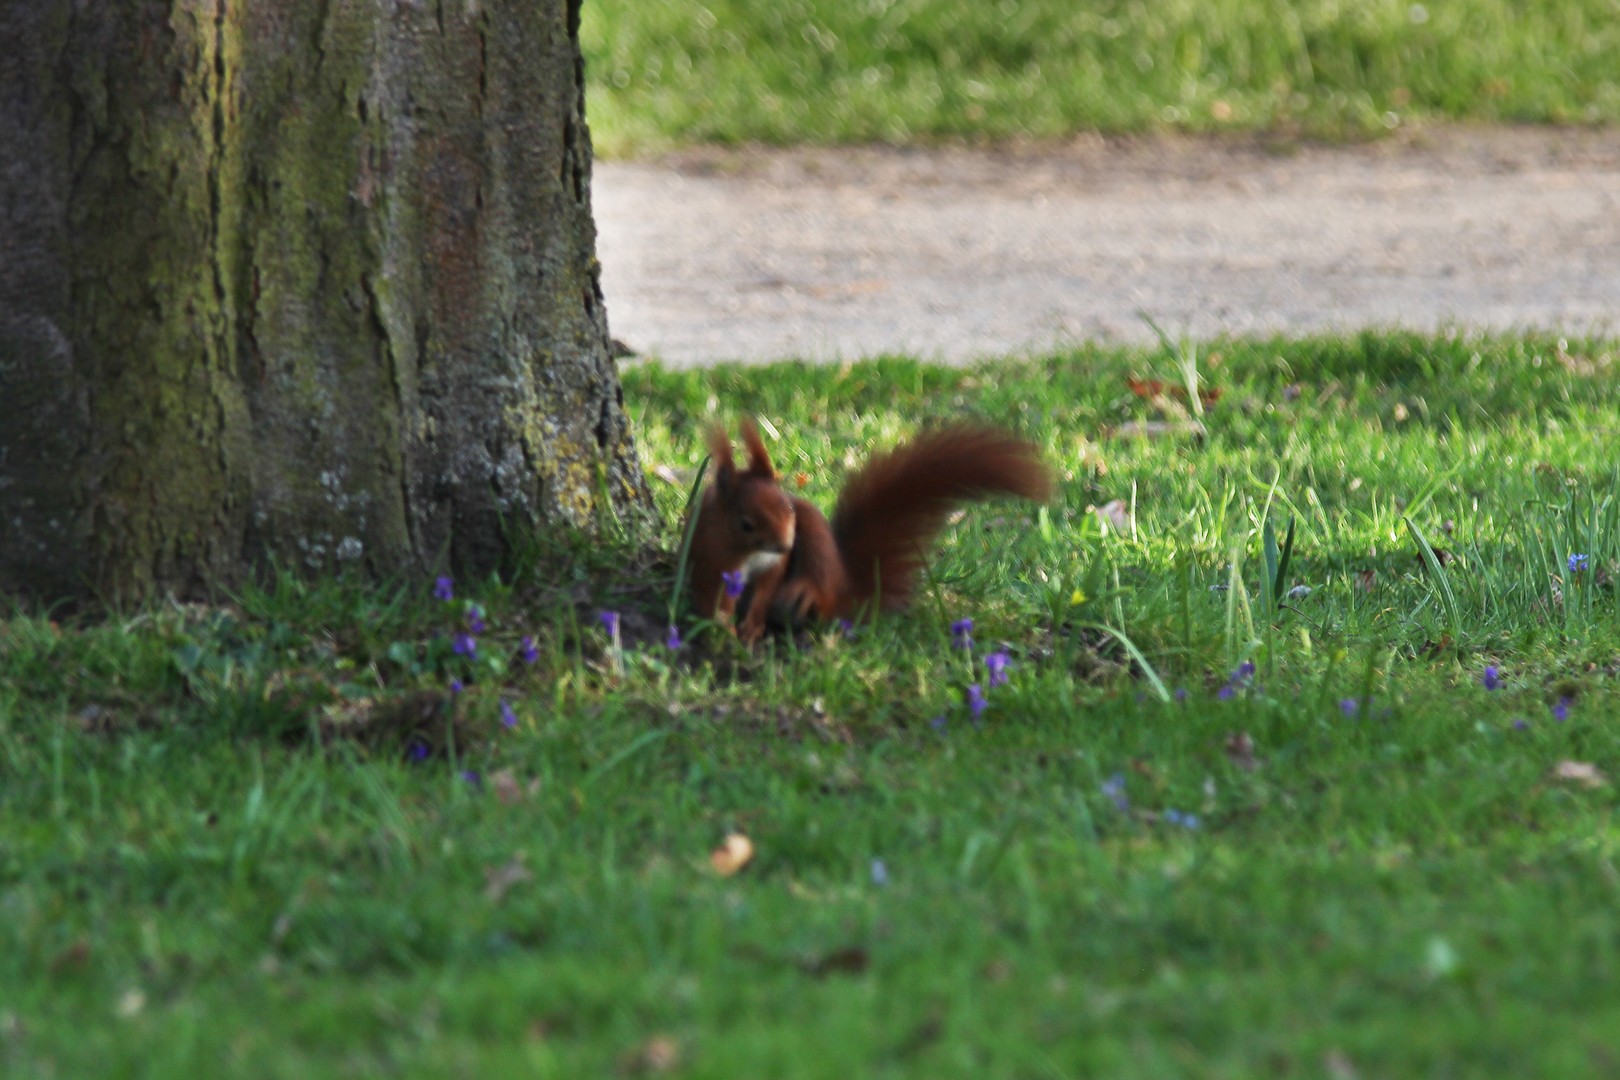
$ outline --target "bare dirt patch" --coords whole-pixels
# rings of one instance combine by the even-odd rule
[[[654,161],[597,163],[593,191],[612,332],[636,349],[676,364],[800,357],[827,359],[906,353],[950,361],[1040,349],[1080,340],[1151,341],[1143,311],[1173,334],[1247,336],[1380,327],[1613,333],[1620,320],[1620,133],[1605,130],[1435,129],[1357,146],[1274,145],[1261,139],[1085,138],[1068,144],[967,149],[701,149]]]

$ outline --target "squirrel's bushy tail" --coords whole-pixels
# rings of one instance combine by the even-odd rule
[[[1043,502],[1051,493],[1052,481],[1034,445],[999,429],[969,425],[955,425],[919,435],[916,439],[870,461],[845,484],[831,521],[836,543],[850,579],[853,607],[858,609],[876,597],[884,610],[902,606],[909,600],[931,544],[953,509],[964,502],[1006,493]]]

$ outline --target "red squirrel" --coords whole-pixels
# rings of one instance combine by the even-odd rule
[[[871,460],[845,483],[829,522],[809,501],[791,495],[782,487],[755,425],[745,418],[740,429],[748,467],[738,469],[727,434],[717,426],[708,437],[716,475],[700,499],[691,543],[693,608],[699,617],[734,616],[741,589],[726,589],[726,578],[745,583],[751,595],[737,635],[747,644],[760,639],[772,614],[788,622],[852,617],[872,603],[884,611],[902,608],[910,600],[930,545],[953,509],[963,502],[1005,493],[1043,502],[1051,494],[1051,479],[1034,445],[995,428],[959,424],[932,431]]]

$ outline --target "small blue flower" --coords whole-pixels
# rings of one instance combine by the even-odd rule
[[[873,885],[880,887],[888,886],[889,877],[885,862],[879,858],[873,858],[870,865],[870,874]]]
[[[1555,719],[1561,723],[1567,721],[1569,717],[1572,698],[1565,696],[1560,698],[1553,708],[1553,714]]]
[[[458,632],[454,637],[452,649],[456,655],[472,658],[476,655],[477,647],[477,639],[472,633]]]
[[[453,600],[453,579],[448,576],[440,576],[436,578],[432,596],[439,601],[447,602]]]
[[[450,680],[449,687],[452,694],[459,694],[463,691],[464,686],[461,680],[454,678]]]
[[[1113,803],[1120,812],[1129,812],[1131,807],[1129,799],[1125,791],[1126,781],[1123,773],[1116,772],[1106,779],[1101,786],[1101,790]]]
[[[962,618],[952,623],[950,628],[953,638],[953,647],[960,649],[971,649],[974,643],[971,635],[975,621],[971,618]]]
[[[1340,700],[1339,705],[1341,711],[1346,717],[1353,718],[1357,716],[1360,711],[1361,703],[1358,698],[1351,697]]]
[[[672,651],[679,650],[684,645],[677,626],[670,624],[667,629],[665,644],[666,648]]]
[[[1516,718],[1512,724],[1512,729],[1516,731],[1524,731],[1529,729],[1530,725],[1529,721],[1524,718]]]
[[[1583,572],[1588,569],[1589,563],[1589,555],[1581,553],[1573,553],[1568,556],[1567,563],[1568,570],[1570,574],[1578,574]]]
[[[527,665],[532,665],[538,661],[538,651],[532,636],[525,635],[520,642],[519,656],[522,662]]]
[[[482,782],[480,774],[473,770],[466,770],[460,773],[460,778],[473,787],[480,787]]]
[[[724,571],[722,575],[726,596],[732,599],[738,599],[744,591],[747,580],[744,570]]]
[[[985,663],[989,673],[988,678],[988,686],[992,688],[1006,684],[1009,678],[1006,670],[1009,660],[1009,654],[1005,651],[999,651],[988,654],[985,658]]]
[[[619,615],[616,611],[608,610],[599,611],[598,619],[605,631],[611,636],[617,636],[619,628]]]
[[[1499,669],[1494,665],[1486,666],[1480,682],[1486,691],[1493,691],[1499,688],[1501,684]]]
[[[1217,698],[1222,701],[1229,700],[1235,696],[1236,692],[1235,686],[1231,683],[1228,683],[1220,688],[1217,694]]]
[[[418,762],[425,761],[430,755],[430,747],[425,743],[419,739],[412,741],[408,748],[407,753],[409,759],[414,762]]]
[[[1179,703],[1187,700],[1189,696],[1189,692],[1187,688],[1183,687],[1179,687],[1174,692],[1174,700]]]
[[[931,719],[929,723],[932,729],[939,735],[944,736],[946,732],[947,723],[947,719],[945,715],[941,714]]]
[[[486,626],[482,609],[476,605],[469,607],[467,614],[467,625],[470,633],[477,635],[485,632]]]
[[[1166,823],[1174,825],[1190,830],[1197,830],[1200,826],[1200,820],[1196,814],[1186,813],[1173,809],[1166,809],[1161,816]]]
[[[518,718],[512,706],[503,698],[499,704],[501,721],[502,725],[507,728],[515,728],[518,724]]]

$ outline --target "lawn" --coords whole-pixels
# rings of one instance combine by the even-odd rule
[[[1156,350],[1089,349],[965,370],[892,359],[844,365],[624,371],[644,463],[658,471],[659,555],[622,527],[540,541],[498,578],[373,586],[278,579],[207,606],[156,605],[94,623],[15,613],[0,626],[0,1060],[13,1076],[663,1075],[705,1077],[1614,1076],[1620,1009],[1616,786],[1620,770],[1620,504],[1616,493],[1617,351],[1614,342],[1367,335]],[[682,621],[679,649],[666,643],[678,525],[708,422],[757,414],[782,472],[825,506],[852,462],[933,420],[972,414],[1038,440],[1062,480],[1050,506],[978,506],[948,531],[913,611],[745,653],[722,634]],[[1009,678],[975,717],[964,700],[992,652],[1007,653]],[[754,849],[740,869],[711,856],[734,833]],[[951,624],[972,618],[971,648]]]
[[[1620,119],[1620,6],[1615,0],[1385,0],[1348,4],[1333,0],[1109,0],[1080,4],[1072,0],[790,0],[765,4],[738,0],[588,0],[581,13],[590,118],[598,150],[614,156],[693,142],[911,142],[934,139],[1062,138],[1077,132],[1262,131],[1273,137],[1359,138],[1435,121],[1613,123]]]

